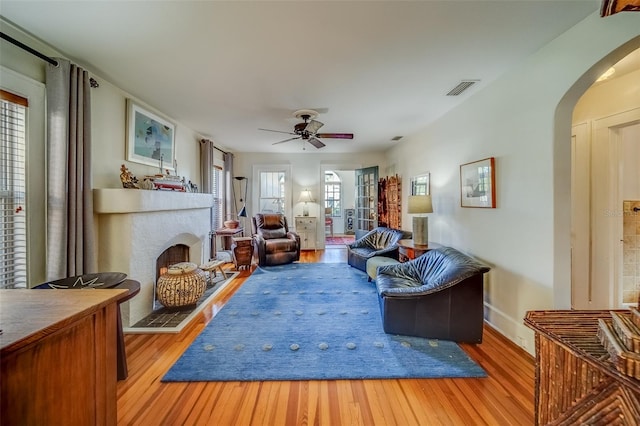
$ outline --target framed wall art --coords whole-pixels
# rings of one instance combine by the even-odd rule
[[[492,208],[496,208],[495,177],[495,160],[493,156],[485,159],[461,165],[460,170],[461,207]]]
[[[127,146],[126,148],[128,161],[134,162],[151,166],[158,167],[163,171],[166,169],[174,170],[175,147],[175,125],[169,121],[145,109],[130,99],[127,99]]]

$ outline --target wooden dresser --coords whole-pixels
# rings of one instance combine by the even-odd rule
[[[116,425],[116,392],[117,302],[128,294],[127,290],[105,289],[87,290],[0,290],[0,366],[0,410],[3,425],[42,425],[49,424],[82,425]]]
[[[640,381],[620,372],[610,360],[606,349],[601,345],[597,335],[599,318],[610,318],[610,311],[529,311],[525,318],[524,323],[535,331],[536,363],[535,415],[536,425],[566,425],[587,424],[595,426],[612,424],[621,425],[640,425]]]

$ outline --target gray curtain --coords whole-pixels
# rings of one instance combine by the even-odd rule
[[[213,141],[205,139],[200,140],[200,163],[201,185],[201,189],[202,193],[212,193],[212,169],[214,165],[214,145]]]
[[[223,153],[223,159],[224,163],[223,168],[225,195],[225,204],[224,209],[225,215],[225,219],[237,219],[237,209],[235,203],[235,192],[233,180],[233,162],[234,156],[230,153]]]
[[[58,66],[47,64],[46,72],[47,118],[47,281],[86,273],[97,272],[97,260],[95,244],[91,179],[91,120],[89,76],[87,72],[63,59],[56,58]]]

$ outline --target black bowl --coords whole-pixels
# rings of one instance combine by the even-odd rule
[[[69,289],[110,288],[114,287],[121,283],[127,278],[127,274],[119,272],[102,272],[100,273],[86,274],[69,277],[41,284],[32,288],[37,289]]]

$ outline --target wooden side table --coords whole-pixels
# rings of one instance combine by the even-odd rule
[[[413,239],[402,239],[398,241],[399,251],[399,262],[406,262],[412,260],[433,249],[444,247],[441,245],[436,243],[430,242],[426,245],[414,244]]]
[[[233,243],[231,249],[233,254],[233,258],[237,271],[245,267],[250,268],[253,254],[253,237],[233,237]]]
[[[221,237],[222,241],[222,246],[223,250],[230,250],[232,243],[232,238],[236,235],[243,233],[243,228],[239,227],[240,228],[222,228],[215,230],[215,235]]]

